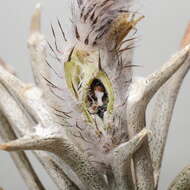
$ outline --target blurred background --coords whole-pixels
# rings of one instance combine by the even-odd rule
[[[190,1],[184,0],[179,1],[169,0],[160,0],[156,1],[150,0],[136,0],[137,9],[141,14],[145,15],[145,19],[138,25],[138,38],[135,51],[134,64],[140,64],[142,67],[135,69],[135,75],[140,76],[145,76],[158,68],[169,59],[169,57],[179,49],[179,45],[185,29],[190,18]],[[0,55],[6,62],[14,67],[20,78],[27,82],[31,82],[32,78],[29,55],[27,48],[27,40],[31,15],[33,12],[35,5],[40,0],[32,0],[28,1],[22,0],[8,0],[4,1],[1,1],[0,12]],[[165,152],[164,159],[160,181],[159,188],[161,190],[167,189],[168,185],[181,169],[190,163],[190,119],[189,115],[190,111],[190,75],[188,75],[185,80],[179,96],[177,102],[170,129]],[[43,7],[43,31],[48,37],[51,33],[50,24],[56,22],[56,18],[59,18],[62,23],[65,30],[67,30],[68,24],[68,19],[70,14],[69,7],[69,0],[41,0]],[[2,187],[6,190],[28,190],[21,178],[8,154],[4,152],[0,152],[0,187]],[[33,156],[31,153],[28,153],[35,169],[37,170],[43,183],[47,188],[47,190],[54,190],[56,188],[41,166]],[[151,106],[149,106],[148,113],[151,112]],[[147,119],[150,118],[148,114]]]

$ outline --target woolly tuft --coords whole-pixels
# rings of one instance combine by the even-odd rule
[[[117,21],[117,25],[125,20],[126,23],[122,23],[125,25],[127,22],[129,23],[134,21],[130,20],[135,18],[130,18],[132,14],[130,12],[131,1],[129,0],[78,0],[77,3],[73,0],[73,12],[72,10],[73,16],[72,20],[73,24],[73,29],[77,40],[87,45],[92,46],[96,46],[103,47],[107,42],[111,40],[113,41],[114,40],[114,36],[112,36],[114,30],[117,30],[116,26],[120,28],[117,29],[121,29],[119,25],[117,26],[115,24],[116,19]],[[124,38],[126,34],[121,34],[120,38]],[[120,16],[123,15],[122,17]]]

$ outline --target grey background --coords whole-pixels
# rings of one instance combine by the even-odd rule
[[[176,0],[142,0],[140,1],[136,0],[138,4],[138,9],[142,14],[146,16],[144,20],[139,26],[138,34],[139,38],[136,49],[134,60],[135,64],[139,64],[143,67],[136,69],[135,75],[145,76],[153,71],[166,61],[179,48],[179,44],[184,32],[186,25],[190,19],[190,1],[186,0],[174,1]],[[0,56],[8,63],[14,66],[19,76],[27,82],[32,81],[32,77],[30,69],[29,58],[26,44],[28,33],[29,21],[37,0],[32,0],[28,1],[24,0],[7,0],[1,1],[0,14]],[[190,163],[190,119],[189,115],[190,111],[190,76],[187,76],[179,96],[172,121],[166,148],[163,165],[159,189],[164,190],[180,170],[185,166]],[[27,189],[16,169],[12,161],[9,157],[8,153],[0,152],[0,185],[6,190],[23,190]],[[69,0],[41,0],[44,9],[43,16],[43,29],[46,34],[50,33],[50,22],[55,21],[58,16],[63,22],[69,14],[68,5]],[[44,184],[47,188],[52,190],[56,189],[55,187],[40,165],[29,152],[30,157]],[[67,28],[66,21],[64,27]]]

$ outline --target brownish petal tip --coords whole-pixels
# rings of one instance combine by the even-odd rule
[[[185,33],[181,43],[181,48],[183,48],[187,45],[190,44],[190,21],[188,25]]]
[[[8,150],[8,146],[6,144],[2,144],[1,146],[0,144],[0,150],[4,150],[4,151]]]

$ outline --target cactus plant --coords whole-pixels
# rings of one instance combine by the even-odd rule
[[[189,69],[190,63],[189,27],[182,42],[181,49],[165,64],[161,68],[144,78],[134,79],[132,72],[133,67],[132,60],[136,35],[136,25],[144,18],[132,10],[132,1],[128,0],[74,0],[72,4],[72,14],[70,36],[66,36],[61,22],[57,19],[57,24],[64,43],[63,47],[59,48],[57,35],[53,26],[51,28],[54,44],[49,43],[41,31],[41,9],[38,3],[32,17],[28,45],[31,57],[31,63],[35,84],[27,84],[21,81],[10,67],[2,61],[0,67],[0,137],[6,142],[0,145],[0,149],[11,152],[11,156],[30,190],[44,190],[45,188],[38,177],[24,151],[31,150],[46,170],[59,189],[64,190],[131,190],[135,189],[144,190],[157,190],[164,149],[173,110],[179,90],[185,76]],[[190,189],[190,182],[189,167],[186,167],[172,183],[169,189],[173,190],[178,189]],[[150,101],[157,94],[151,125],[146,125],[146,109]],[[50,61],[59,62],[56,69]]]

